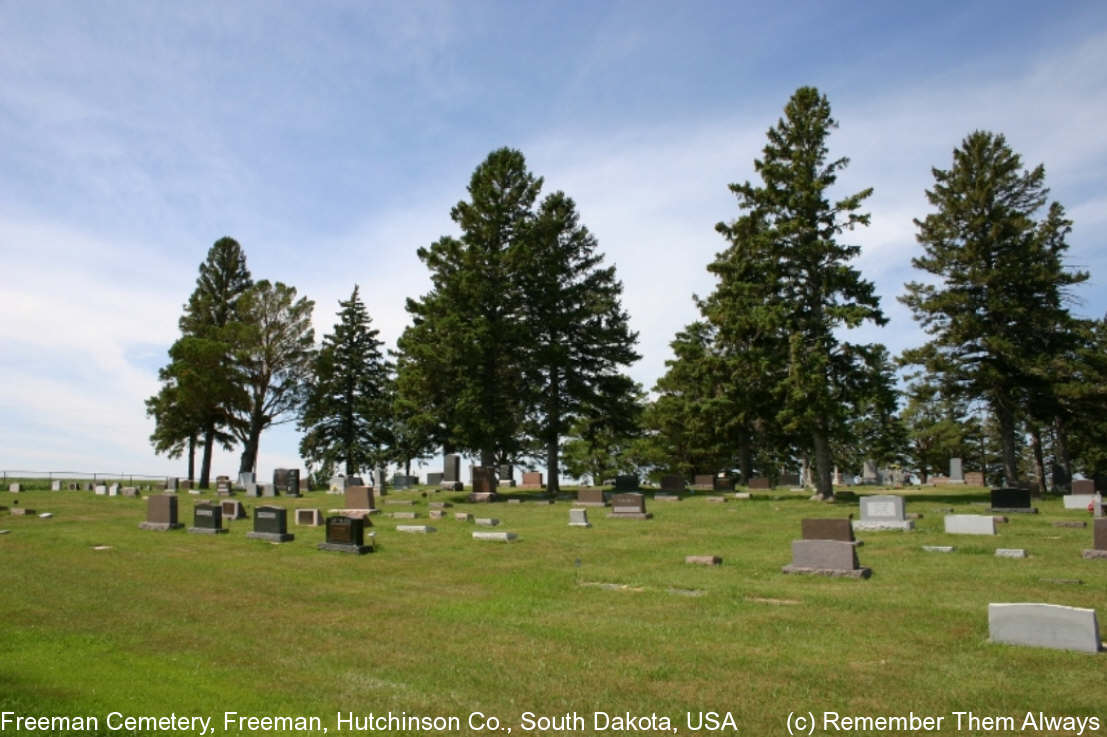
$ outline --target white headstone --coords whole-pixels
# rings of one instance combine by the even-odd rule
[[[472,534],[474,540],[509,542],[518,538],[514,532],[486,532],[474,531]]]
[[[903,497],[895,495],[874,495],[860,497],[861,519],[852,522],[854,530],[910,530],[914,528],[914,522],[905,518],[905,505]]]
[[[571,508],[569,511],[569,526],[583,527],[587,528],[592,527],[587,517],[587,510],[580,508]]]
[[[1066,509],[1086,511],[1090,505],[1094,503],[1095,495],[1091,494],[1067,494],[1062,497],[1064,508]]]
[[[962,458],[950,458],[949,484],[963,484],[964,480],[962,464]]]
[[[945,516],[945,534],[963,534],[992,535],[996,534],[994,517],[990,515],[951,514]]]

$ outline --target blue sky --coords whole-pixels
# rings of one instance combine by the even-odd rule
[[[660,374],[674,333],[697,316],[690,296],[713,288],[705,266],[724,245],[713,226],[738,214],[727,184],[750,179],[768,130],[797,86],[813,84],[828,96],[840,127],[829,140],[831,154],[852,159],[839,181],[842,194],[871,186],[872,227],[851,236],[864,250],[855,265],[876,284],[891,324],[857,331],[854,339],[883,341],[895,353],[924,339],[896,298],[914,273],[914,218],[926,215],[931,166],[949,167],[953,148],[975,128],[1002,132],[1027,166],[1044,163],[1052,193],[1075,221],[1068,262],[1091,271],[1091,280],[1074,292],[1073,312],[1092,317],[1106,313],[1104,227],[1107,223],[1107,4],[934,3],[924,6],[866,3],[427,3],[33,3],[0,4],[0,469],[183,473],[183,463],[152,455],[142,400],[157,391],[156,373],[177,333],[177,319],[209,246],[226,234],[242,243],[254,278],[285,281],[315,301],[316,337],[331,330],[338,302],[358,283],[376,327],[391,347],[407,322],[403,299],[425,293],[430,283],[415,250],[456,229],[448,217],[476,165],[495,147],[518,147],[546,187],[569,194],[624,283],[624,299],[644,357],[630,373],[649,388]],[[264,477],[276,466],[300,466],[297,435],[290,425],[263,434],[258,469]],[[234,472],[238,456],[217,455],[216,472]]]

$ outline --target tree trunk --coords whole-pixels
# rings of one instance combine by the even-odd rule
[[[1013,412],[999,400],[995,404],[995,412],[1001,438],[1002,452],[1002,457],[1005,485],[1012,488],[1017,484],[1018,478],[1015,439],[1015,421]]]
[[[559,480],[559,445],[557,439],[547,442],[547,457],[546,461],[547,471],[547,493],[552,496],[560,493]]]
[[[199,489],[208,489],[209,485],[215,432],[214,426],[210,426],[205,430],[204,447],[201,463],[201,467],[199,485]]]
[[[1067,428],[1062,418],[1058,416],[1054,418],[1053,428],[1054,432],[1054,455],[1057,461],[1059,461],[1064,473],[1063,491],[1070,492],[1073,473],[1072,468],[1072,463],[1068,448],[1067,437]]]
[[[404,467],[406,476],[411,476],[411,459],[406,457]]]
[[[751,444],[748,432],[743,434],[738,446],[738,450],[740,470],[740,485],[747,486],[752,474],[752,461]]]
[[[197,439],[197,435],[194,433],[189,437],[188,452],[188,471],[187,478],[191,485],[195,480],[195,460]]]
[[[495,450],[483,449],[480,453],[480,465],[483,467],[495,467]]]
[[[833,498],[831,455],[828,438],[821,429],[813,432],[813,437],[815,456],[815,482],[816,494],[825,501]]]
[[[1048,488],[1042,448],[1040,429],[1035,425],[1030,431],[1032,443],[1032,447],[1038,479],[1038,494],[1044,496],[1047,492]]]

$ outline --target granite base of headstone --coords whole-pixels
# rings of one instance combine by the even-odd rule
[[[1026,513],[1035,514],[1039,511],[1031,505],[1031,493],[1029,489],[1015,488],[1000,488],[991,490],[990,495],[991,511],[1005,513]]]
[[[1095,654],[1103,650],[1095,610],[1044,603],[988,603],[989,641],[996,643],[1066,650]]]
[[[374,546],[365,544],[365,538],[364,529],[366,524],[370,524],[366,519],[343,516],[333,516],[326,519],[326,541],[317,545],[317,549],[335,552],[340,552],[360,555],[372,552]]]
[[[140,529],[158,531],[165,531],[182,528],[184,524],[178,523],[178,500],[176,496],[171,494],[152,495],[147,498],[147,520],[139,524]]]
[[[265,540],[270,542],[281,543],[294,540],[294,535],[287,532],[287,511],[284,507],[268,506],[260,506],[255,509],[253,520],[253,530],[245,535],[249,538]]]
[[[188,528],[188,532],[194,534],[207,534],[211,535],[228,533],[227,529],[222,526],[222,511],[221,506],[201,503],[194,506],[194,521],[193,526]]]
[[[914,529],[915,525],[914,521],[906,518],[904,498],[896,495],[871,495],[860,498],[861,519],[853,521],[852,526],[855,531],[878,531],[893,530],[906,531]]]
[[[647,520],[652,518],[652,514],[646,511],[644,494],[633,492],[625,492],[612,495],[612,510],[607,518],[614,519],[628,519]]]
[[[790,574],[819,575],[833,577],[867,578],[871,576],[871,569],[859,565],[855,546],[847,541],[817,539],[813,540],[792,540],[792,562],[782,568],[782,572]]]
[[[587,510],[582,508],[573,508],[569,510],[569,526],[576,527],[590,528],[592,526],[587,517]]]

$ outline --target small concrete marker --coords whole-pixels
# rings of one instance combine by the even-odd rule
[[[414,533],[432,533],[436,532],[436,528],[426,525],[397,525],[395,529],[399,532]]]
[[[459,512],[454,514],[454,519],[460,521],[472,521],[473,519],[472,515],[468,513],[463,512]]]
[[[38,515],[38,517],[42,519],[48,519],[53,517],[53,513],[45,512]]]
[[[1024,558],[1028,557],[1025,549],[1017,549],[997,548],[995,551],[995,557],[1010,558]]]
[[[929,545],[924,545],[921,549],[927,552],[950,553],[955,551],[955,546]]]
[[[1058,528],[1087,528],[1087,521],[1064,520],[1066,521],[1054,521],[1051,526]]]
[[[516,533],[510,532],[487,532],[475,531],[471,534],[474,540],[488,541],[509,542],[517,539]]]
[[[480,526],[497,526],[500,524],[500,520],[496,518],[475,518],[474,523]]]
[[[709,566],[717,566],[722,564],[722,558],[718,556],[708,556],[690,555],[685,557],[685,563]]]

